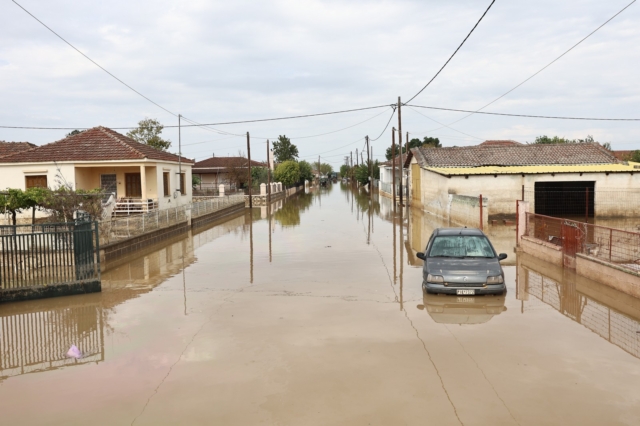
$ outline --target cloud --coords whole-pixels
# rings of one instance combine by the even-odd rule
[[[196,1],[178,5],[168,1],[112,1],[108,3],[22,0],[23,6],[108,70],[167,109],[202,122],[219,122],[329,111],[396,102],[398,94],[407,100],[431,78],[462,40],[488,5],[488,1],[292,1]],[[177,119],[132,93],[71,49],[11,2],[0,4],[0,121],[6,125],[84,127],[96,126],[133,126],[144,117],[155,117],[166,125],[177,124]],[[434,83],[415,100],[415,104],[470,109],[480,108],[532,74],[621,9],[627,1],[600,2],[593,0],[562,2],[546,1],[496,3],[469,40]],[[489,107],[489,111],[573,116],[636,117],[640,100],[638,57],[632,54],[640,41],[639,6],[634,5],[557,63],[508,96]],[[564,122],[476,115],[452,126],[458,130],[482,138],[505,138],[529,142],[542,133],[584,138],[587,133],[620,149],[640,148],[636,141],[637,123]],[[255,143],[284,134],[298,137],[331,132],[370,118],[377,111],[367,111],[347,115],[220,127],[229,132],[255,135]],[[389,118],[384,114],[361,125],[323,137],[297,140],[301,156],[313,156],[368,136],[377,137]],[[198,158],[236,153],[246,142],[240,137],[185,147],[184,154]],[[0,130],[0,140],[28,140],[40,144],[60,139],[67,131],[34,131]],[[403,130],[414,132],[442,127],[409,110],[403,114]],[[478,141],[446,128],[433,131],[446,145],[470,145]],[[184,129],[183,141],[188,144],[220,137],[203,129]],[[458,113],[421,111],[438,122],[451,123],[464,116]],[[337,166],[354,146],[327,153],[327,160]],[[390,141],[390,130],[372,146],[380,156]],[[165,136],[177,142],[177,130],[165,129]],[[256,146],[258,160],[264,151]]]

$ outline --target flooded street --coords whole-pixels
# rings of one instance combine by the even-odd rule
[[[487,231],[498,251],[510,255],[503,263],[509,291],[506,296],[465,297],[422,295],[422,262],[414,254],[423,249],[433,229],[448,224],[415,210],[394,216],[391,202],[336,183],[326,190],[292,197],[269,212],[256,208],[126,260],[102,273],[103,293],[0,305],[0,400],[2,424],[50,424],[153,425],[162,424],[269,425],[567,425],[640,425],[640,301],[532,258],[514,256],[514,225],[494,225]],[[84,353],[81,359],[65,357],[72,344]]]

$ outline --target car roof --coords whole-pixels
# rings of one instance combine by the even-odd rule
[[[439,235],[443,236],[450,235],[469,235],[484,236],[484,233],[480,230],[476,228],[439,228],[434,231],[434,235]]]

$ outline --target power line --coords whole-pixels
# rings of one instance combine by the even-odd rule
[[[509,94],[530,80],[550,66],[567,54],[615,18],[637,1],[633,0],[618,12],[594,30],[572,46],[559,56],[553,60],[529,77],[514,87],[492,101],[475,111],[473,111],[468,115],[450,124],[454,124],[465,119],[474,114],[479,112]],[[600,119],[604,121],[637,121],[635,120],[610,120]],[[540,117],[543,118],[550,118],[567,119],[569,118],[549,117]],[[575,118],[579,120],[583,118]]]
[[[456,54],[464,44],[488,12],[495,2],[495,0],[492,0],[491,4],[488,7],[477,22],[458,47],[444,64],[426,85],[411,98],[406,103],[410,102],[426,89],[430,85]]]
[[[377,137],[374,139],[370,139],[370,143],[371,142],[378,140],[384,133],[388,127],[391,121],[394,116],[396,111],[395,107],[394,107],[391,115],[385,127],[378,137]]]
[[[570,120],[597,121],[625,121],[629,122],[634,121],[640,121],[640,118],[608,118],[586,117],[549,116],[522,114],[503,113],[466,110],[461,109],[445,108],[434,107],[414,105],[406,105],[410,107],[446,111],[457,112],[472,113],[469,115],[476,114],[517,117],[549,119]]]
[[[30,12],[21,5],[14,0],[11,1],[15,4],[34,19],[65,43],[102,70],[110,76],[126,87],[134,92],[146,100],[160,108],[166,112],[176,117],[179,115],[171,111],[152,100],[129,85],[117,77],[81,51],[52,29]],[[60,129],[63,130],[69,130],[67,129]]]
[[[467,136],[477,139],[481,140],[485,140],[485,138],[482,138],[474,136],[458,130],[454,128],[439,122],[436,120],[432,118],[425,115],[411,107],[411,106],[407,105],[410,109],[411,110],[420,115],[442,126],[449,128],[449,129]]]

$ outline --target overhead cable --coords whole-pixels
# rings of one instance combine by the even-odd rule
[[[425,106],[415,105],[406,105],[410,107],[444,111],[461,112],[475,114],[518,117],[531,118],[551,119],[568,120],[598,121],[640,121],[640,118],[609,118],[587,117],[550,116],[539,115],[519,114],[503,113],[466,110],[461,109],[445,108]]]
[[[488,7],[474,26],[461,43],[445,63],[424,87],[406,102],[410,102],[426,89],[430,85],[456,54],[464,44],[488,12],[495,2],[495,0],[493,0]]]
[[[375,139],[370,139],[371,142],[378,140],[384,133],[388,127],[395,114],[396,110],[396,108],[394,107],[391,115],[385,127],[378,137],[374,138]]]
[[[536,72],[532,75],[521,82],[514,87],[492,101],[475,111],[473,111],[468,115],[450,124],[454,124],[467,118],[472,115],[481,111],[509,94],[536,76],[567,54],[603,27],[619,15],[637,1],[633,0],[609,19],[572,46],[560,55]],[[600,119],[607,121],[636,121],[635,119],[629,120],[610,120]],[[548,117],[541,117],[544,118],[551,118],[568,119],[570,118]],[[575,118],[579,120],[584,118]]]

